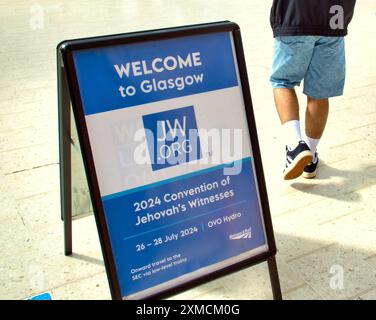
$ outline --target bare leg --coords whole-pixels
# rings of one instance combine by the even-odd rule
[[[306,165],[312,161],[312,154],[306,144],[301,144],[301,137],[299,115],[299,103],[294,89],[281,88],[277,88],[273,91],[276,106],[285,136],[286,146],[286,167],[284,171],[284,179],[287,180],[293,179],[299,177],[302,173]]]
[[[295,90],[294,89],[280,88],[273,89],[274,95],[275,104],[279,115],[280,120],[282,124],[292,120],[299,120],[299,105]]]
[[[285,142],[289,150],[294,150],[302,139],[301,136],[301,131],[299,117],[299,105],[295,90],[294,89],[280,88],[276,88],[274,91],[274,96],[276,108],[279,115],[280,120],[282,124],[282,130]]]
[[[326,124],[328,116],[329,108],[329,103],[328,99],[321,99],[319,100],[308,97],[307,100],[307,107],[305,117],[305,130],[307,137],[314,139],[320,139],[324,131]]]

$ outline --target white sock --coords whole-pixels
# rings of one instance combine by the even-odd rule
[[[320,141],[320,139],[314,139],[307,136],[306,137],[305,141],[314,155],[313,162],[315,163],[317,160],[316,151],[317,153],[317,146]]]
[[[299,120],[292,120],[283,124],[282,129],[283,127],[284,136],[286,144],[289,150],[292,150],[296,148],[302,139],[301,137],[300,122]]]

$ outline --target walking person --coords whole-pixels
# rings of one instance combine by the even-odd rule
[[[274,56],[272,72],[270,79],[273,89],[275,104],[282,126],[286,147],[286,163],[283,175],[285,180],[294,179],[302,175],[306,178],[315,178],[319,162],[317,147],[324,131],[329,111],[329,98],[342,95],[344,87],[346,66],[345,55],[345,42],[344,38],[347,34],[347,28],[352,18],[356,0],[274,0],[272,6],[270,20],[275,40]],[[307,96],[307,103],[305,115],[305,136],[302,136],[299,115],[299,105],[294,86],[299,86],[304,81],[303,93]]]

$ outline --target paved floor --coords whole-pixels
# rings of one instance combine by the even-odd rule
[[[279,252],[278,261],[284,299],[376,299],[376,293],[376,74],[376,24],[376,4],[374,0],[359,0],[347,42],[348,76],[345,97],[332,100],[330,116],[326,132],[319,149],[322,162],[317,179],[309,182],[301,178],[289,183],[281,181],[280,176],[283,163],[283,150],[278,123],[268,82],[273,42],[268,23],[269,2],[262,0],[236,1],[157,0],[151,1],[38,1],[5,0],[0,3],[0,208],[0,298],[19,299],[51,289],[55,299],[106,299],[110,297],[93,215],[74,221],[74,256],[69,258],[63,255],[62,224],[60,220],[55,59],[55,45],[63,39],[124,32],[230,19],[241,26],[272,214]],[[266,264],[262,264],[181,294],[179,298],[216,299],[271,299],[271,293]],[[343,281],[337,281],[343,270]],[[305,98],[300,94],[302,105]]]

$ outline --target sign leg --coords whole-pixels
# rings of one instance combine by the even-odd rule
[[[71,182],[71,156],[70,133],[70,96],[68,87],[66,74],[58,51],[57,61],[58,95],[58,104],[59,126],[59,141],[60,185],[61,207],[61,216],[64,222],[64,249],[65,255],[72,255],[72,195],[71,191],[72,187]]]
[[[282,300],[282,296],[279,278],[276,260],[275,256],[271,256],[273,257],[268,258],[267,263],[268,261],[268,266],[271,284],[273,296],[274,300]]]

